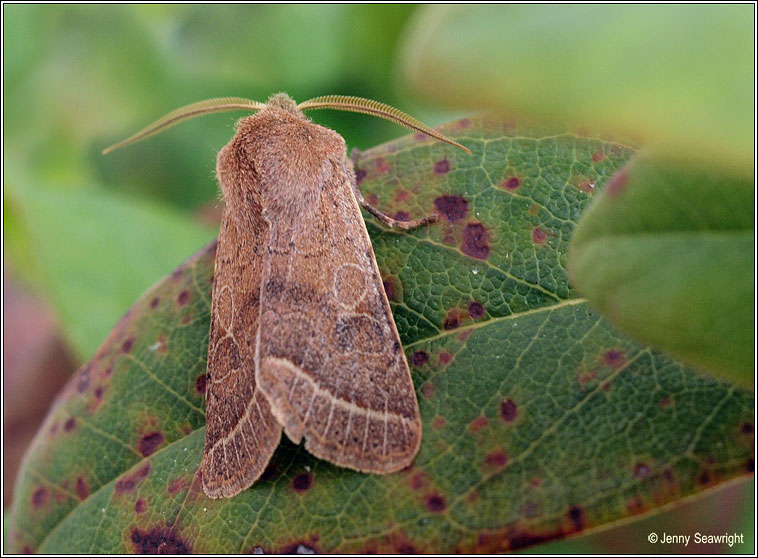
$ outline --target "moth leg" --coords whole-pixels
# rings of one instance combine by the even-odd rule
[[[383,223],[389,227],[404,230],[411,230],[435,221],[439,218],[437,214],[432,214],[420,219],[405,221],[396,220],[381,211],[377,208],[366,201],[363,197],[357,186],[353,184],[353,190],[359,205],[368,211]]]

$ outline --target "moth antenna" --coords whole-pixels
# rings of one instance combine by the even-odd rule
[[[264,108],[265,104],[247,99],[234,97],[215,98],[190,104],[175,110],[169,113],[130,137],[103,150],[103,155],[121,147],[134,143],[163,131],[181,122],[201,115],[234,110],[260,110]]]
[[[306,110],[325,109],[329,108],[333,109],[363,113],[380,117],[415,131],[420,132],[462,149],[471,155],[471,151],[464,146],[443,135],[407,114],[389,105],[372,100],[358,97],[335,95],[328,95],[314,98],[299,104],[298,109],[302,111]]]

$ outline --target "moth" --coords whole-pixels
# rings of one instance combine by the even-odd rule
[[[357,187],[354,170],[341,135],[306,119],[302,111],[329,108],[376,115],[471,152],[397,109],[368,99],[342,96],[320,97],[298,104],[281,92],[270,97],[266,104],[239,98],[211,99],[177,109],[104,153],[145,138],[197,115],[241,109],[257,112],[238,121],[234,137],[217,155],[217,176],[225,203],[216,252],[207,366],[206,437],[202,467],[203,491],[211,498],[232,497],[249,487],[262,475],[283,433],[297,445],[305,438],[305,448],[314,455],[342,467],[377,474],[396,472],[410,464],[419,450],[422,430],[415,390],[360,208],[364,207],[386,225],[407,230],[433,221],[436,215],[413,221],[396,221],[366,202]]]

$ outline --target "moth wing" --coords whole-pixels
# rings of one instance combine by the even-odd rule
[[[256,231],[238,230],[230,211],[226,209],[223,215],[216,255],[213,287],[211,324],[209,338],[206,391],[206,439],[202,472],[204,492],[211,498],[231,497],[248,488],[263,472],[280,440],[281,427],[272,414],[268,402],[256,385],[255,364],[255,341],[258,328],[259,298],[265,229]]]
[[[305,448],[316,456],[341,466],[374,473],[388,473],[402,469],[411,463],[419,448],[421,437],[421,422],[414,388],[365,225],[351,187],[352,170],[347,161],[336,167],[321,189],[320,198],[312,210],[300,215],[296,222],[281,222],[269,217],[270,234],[264,263],[259,334],[257,346],[257,383],[270,402],[273,413],[293,442],[298,443],[305,437]]]

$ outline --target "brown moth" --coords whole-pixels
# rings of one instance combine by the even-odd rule
[[[202,473],[204,491],[210,498],[231,497],[251,486],[262,474],[280,440],[282,430],[297,445],[304,437],[307,451],[340,466],[371,473],[390,473],[408,466],[416,456],[421,440],[421,422],[413,384],[361,212],[361,205],[388,226],[409,229],[433,221],[437,215],[414,221],[397,222],[365,202],[357,187],[352,162],[347,158],[345,142],[338,133],[308,121],[302,110],[332,108],[376,115],[468,150],[392,107],[365,99],[340,96],[319,97],[298,105],[284,93],[273,95],[266,104],[237,98],[211,99],[176,110],[106,152],[144,138],[197,115],[239,109],[259,111],[238,121],[235,135],[217,156],[217,176],[226,203],[219,234],[215,265],[207,370],[206,437]]]

